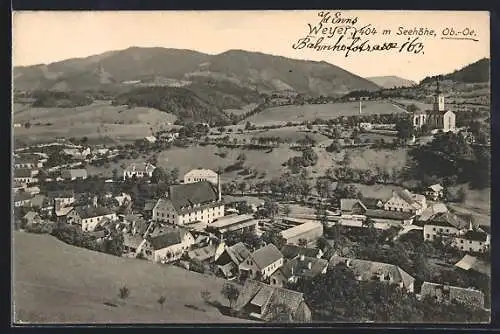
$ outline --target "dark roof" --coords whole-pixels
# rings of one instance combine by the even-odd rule
[[[458,229],[459,229],[463,228],[467,226],[467,223],[462,220],[457,216],[449,212],[440,212],[430,219],[430,221],[426,224],[431,225],[433,225],[447,227],[454,227]]]
[[[100,207],[86,206],[84,207],[75,207],[76,211],[80,217],[80,218],[84,219],[112,214],[114,212],[110,209],[105,207]]]
[[[14,202],[29,200],[32,198],[32,195],[26,192],[22,191],[21,191],[17,193],[16,193],[14,197]]]
[[[249,249],[241,242],[238,243],[232,246],[226,248],[226,251],[232,260],[234,262],[238,265],[251,255],[251,253]]]
[[[292,259],[300,255],[303,255],[307,257],[317,257],[320,252],[320,250],[319,249],[302,247],[295,245],[288,244],[284,246],[283,246],[281,250],[283,257],[288,259]]]
[[[329,262],[324,259],[319,259],[315,257],[305,257],[297,257],[293,259],[286,262],[283,267],[279,269],[282,274],[287,278],[294,276],[300,276],[309,278],[313,278],[320,274],[327,267]],[[312,266],[309,270],[309,263]]]
[[[170,187],[170,192],[169,197],[175,209],[179,211],[183,208],[191,207],[196,204],[205,204],[217,201],[218,197],[217,191],[211,183],[207,181],[202,181],[200,182],[186,184],[174,185]]]
[[[204,261],[210,259],[214,257],[217,249],[215,245],[209,245],[204,247],[203,247],[192,250],[188,252],[188,255],[190,259],[196,259],[200,261]]]
[[[185,230],[180,228],[171,228],[158,235],[150,237],[149,240],[154,250],[158,250],[174,245],[180,244],[185,234],[190,233]]]
[[[467,230],[463,235],[459,236],[464,239],[476,241],[481,241],[483,242],[487,240],[487,238],[488,234],[484,232],[471,230]]]
[[[370,218],[388,219],[401,220],[407,220],[415,216],[414,215],[414,214],[407,212],[391,211],[379,209],[370,209],[366,210],[365,215]]]
[[[279,260],[277,259],[283,258],[283,256],[277,247],[273,244],[269,244],[252,253],[251,256],[254,261],[260,270]]]
[[[14,169],[14,178],[23,178],[32,177],[31,170],[31,169],[20,168],[18,169]]]
[[[416,202],[413,197],[411,192],[406,189],[402,190],[399,190],[395,191],[396,195],[402,199],[410,205],[415,203]]]
[[[147,200],[145,203],[144,207],[144,211],[149,211],[153,210],[154,206],[156,205],[157,201],[153,200]]]
[[[368,198],[364,197],[361,201],[367,209],[377,209],[381,208],[377,205],[380,201],[383,207],[383,202],[381,199],[377,198]]]
[[[340,201],[340,205],[341,211],[352,211],[354,205],[358,203],[360,203],[359,199],[346,198],[342,198]]]

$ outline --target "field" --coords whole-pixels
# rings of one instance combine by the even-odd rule
[[[345,116],[359,115],[359,102],[347,102],[345,103],[323,104],[311,104],[299,106],[285,106],[270,108],[250,117],[242,122],[242,124],[248,121],[259,126],[277,124],[285,124],[288,122],[295,122],[312,121],[318,118],[325,119],[330,119]],[[403,112],[402,109],[388,102],[371,101],[367,101],[362,103],[362,114],[366,115],[377,114],[387,114]]]
[[[413,104],[421,110],[425,111],[426,110],[431,110],[432,108],[432,104],[426,103],[420,101],[407,99],[395,99],[396,102],[401,103],[407,106]]]
[[[229,115],[230,114],[234,114],[238,116],[242,115],[256,108],[259,105],[256,103],[252,103],[242,107],[241,109],[225,109],[224,112]]]
[[[482,225],[490,226],[491,222],[491,190],[490,188],[479,190],[468,189],[467,185],[463,185],[466,191],[466,198],[464,204],[450,204],[450,207],[458,214],[472,215],[475,222]],[[453,193],[457,191],[459,187],[458,186],[450,189]]]
[[[28,108],[24,105],[14,105],[13,122],[24,124],[29,121],[32,126],[28,129],[24,127],[15,128],[14,133],[15,138],[26,140],[52,140],[56,137],[81,137],[86,136],[90,139],[95,139],[106,137],[119,141],[129,141],[151,135],[151,129],[158,130],[162,127],[167,128],[177,120],[174,115],[154,109],[141,107],[128,109],[128,106],[112,106],[109,101],[99,101],[87,106],[72,108]]]
[[[328,140],[328,137],[317,132],[306,130],[305,127],[299,126],[293,126],[289,127],[284,127],[275,129],[246,131],[243,133],[237,133],[238,127],[229,127],[233,129],[232,133],[225,132],[216,136],[209,136],[213,138],[222,137],[229,135],[230,139],[236,138],[240,143],[244,138],[248,144],[252,138],[269,137],[277,137],[283,140],[283,141],[296,142],[308,136],[318,142],[323,142]],[[242,128],[241,126],[238,128]]]
[[[206,304],[201,297],[201,291],[206,290],[211,292],[212,298],[228,304],[220,294],[224,280],[213,278],[168,265],[158,265],[142,260],[120,258],[67,245],[48,235],[37,235],[20,232],[14,232],[14,275],[13,283],[14,321],[18,323],[183,323],[216,323],[243,322],[243,320],[224,316],[215,308]],[[118,291],[124,284],[130,289],[130,296],[123,302],[117,300]],[[157,301],[162,294],[166,299],[162,310]],[[104,305],[112,301],[119,303],[117,307]]]

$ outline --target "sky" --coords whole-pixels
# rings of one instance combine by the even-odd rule
[[[13,66],[46,64],[71,58],[85,57],[113,50],[120,50],[133,46],[189,49],[211,54],[216,54],[232,49],[255,51],[292,58],[329,62],[363,77],[393,75],[416,81],[420,80],[427,76],[448,73],[490,55],[489,12],[413,11],[341,11],[339,17],[345,19],[357,17],[356,28],[369,24],[377,30],[377,34],[368,37],[371,44],[390,42],[403,43],[409,36],[396,36],[399,26],[406,29],[423,28],[434,29],[437,37],[421,36],[424,46],[423,53],[373,52],[351,53],[345,58],[345,52],[319,51],[312,49],[295,49],[291,46],[309,34],[308,23],[315,27],[321,19],[318,10],[308,11],[170,11],[117,12],[105,11],[71,12],[26,11],[13,13],[12,45]],[[474,29],[476,41],[466,40],[444,40],[440,38],[445,29],[466,32]],[[325,39],[325,43],[333,44],[338,37]],[[383,29],[391,29],[391,35],[382,35]],[[336,10],[330,10],[331,17],[335,17]],[[331,23],[323,27],[335,27]]]

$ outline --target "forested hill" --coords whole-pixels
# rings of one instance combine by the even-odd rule
[[[486,58],[477,61],[451,73],[439,76],[443,80],[451,80],[455,82],[470,83],[484,83],[490,81],[490,59]],[[435,80],[436,76],[431,77],[427,77],[421,81],[421,84],[425,84]]]

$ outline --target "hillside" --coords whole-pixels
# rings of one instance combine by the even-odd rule
[[[490,81],[490,61],[488,58],[484,58],[455,71],[451,73],[445,74],[440,76],[441,79],[446,80],[450,80],[455,82],[464,83],[486,83]],[[427,77],[423,80],[422,80],[421,84],[425,84],[429,82],[435,81],[436,77]]]
[[[192,121],[197,122],[220,123],[227,123],[229,120],[222,110],[215,105],[203,99],[190,90],[182,88],[172,87],[140,87],[117,96],[112,103],[115,105],[128,105],[130,108],[136,106],[154,108],[170,113],[176,116],[183,122],[187,122]]]
[[[37,65],[14,68],[14,85],[16,90],[47,90],[78,91],[88,89],[115,90],[124,87],[139,85],[181,86],[210,80],[230,82],[234,85],[255,91],[264,92],[290,89],[302,93],[313,95],[342,95],[353,90],[377,90],[379,87],[373,83],[329,63],[299,60],[253,52],[233,50],[216,55],[210,55],[194,51],[162,48],[146,48],[132,47],[124,50],[114,51],[79,59],[71,59],[46,65]]]
[[[67,245],[48,235],[37,235],[14,231],[13,246],[14,250],[13,281],[14,322],[46,324],[55,323],[94,323],[98,324],[111,323],[213,323],[244,322],[244,320],[224,316],[215,308],[205,303],[200,296],[203,290],[209,291],[214,298],[227,305],[220,293],[224,280],[209,277],[169,265],[158,265],[142,260],[121,258]],[[118,301],[118,291],[124,284],[130,289],[130,297],[125,301]],[[162,311],[157,301],[162,294],[166,300]],[[105,305],[110,302],[119,305],[116,307]]]
[[[396,76],[379,76],[375,77],[371,77],[365,78],[370,81],[383,88],[388,89],[389,89],[397,87],[411,87],[417,85],[415,84],[418,84],[413,81]]]

